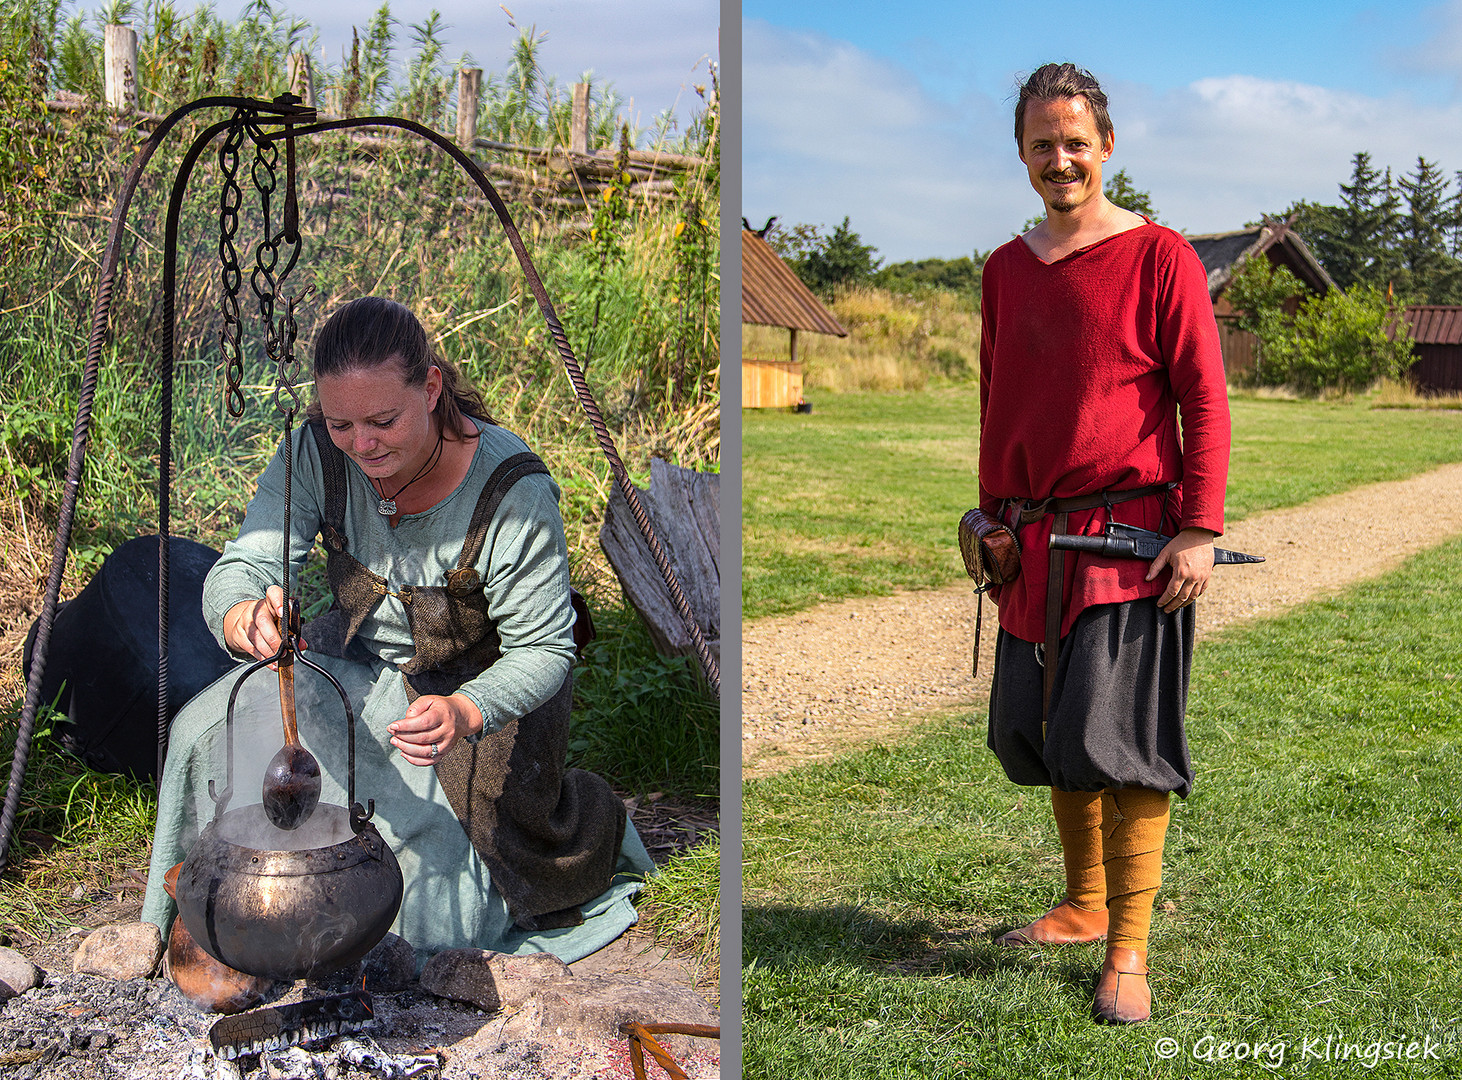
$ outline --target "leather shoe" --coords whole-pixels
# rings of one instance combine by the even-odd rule
[[[1093,1020],[1098,1023],[1122,1024],[1143,1022],[1149,1019],[1151,1012],[1151,995],[1147,977],[1146,950],[1118,947],[1109,947],[1097,982],[1092,1009]]]
[[[997,944],[1011,947],[1091,942],[1105,940],[1108,929],[1108,912],[1104,909],[1096,912],[1078,908],[1068,898],[1028,925],[1008,932],[997,939]]]

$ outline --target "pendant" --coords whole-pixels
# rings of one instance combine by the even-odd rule
[[[397,513],[397,506],[394,499],[382,498],[378,504],[378,513],[382,516],[388,517],[393,516]]]

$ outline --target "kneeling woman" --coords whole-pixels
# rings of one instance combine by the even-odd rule
[[[333,608],[301,633],[312,658],[342,682],[359,721],[355,761],[357,799],[375,802],[375,824],[401,863],[405,894],[394,929],[423,958],[447,948],[470,947],[509,953],[548,951],[572,962],[614,939],[637,918],[629,900],[652,865],[610,785],[594,774],[565,768],[574,646],[566,544],[554,482],[520,439],[489,421],[482,398],[433,352],[418,319],[396,302],[368,296],[340,307],[318,334],[313,361],[317,403],[294,435],[289,550],[295,576],[318,535],[324,539]],[[285,481],[282,453],[264,473],[240,531],[207,577],[204,615],[223,645],[240,660],[276,654],[284,595],[279,585]],[[222,784],[224,720],[235,672],[194,698],[173,721],[143,917],[166,932],[176,912],[163,881],[215,814],[207,782]],[[301,737],[322,766],[322,803],[346,804],[345,715],[336,689],[298,664],[296,696]],[[235,799],[255,802],[267,761],[282,743],[277,684],[262,671],[245,681],[236,706]]]

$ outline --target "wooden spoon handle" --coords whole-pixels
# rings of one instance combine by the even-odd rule
[[[287,745],[293,747],[300,746],[297,727],[294,688],[293,654],[288,653],[278,662],[278,671],[284,736]]]

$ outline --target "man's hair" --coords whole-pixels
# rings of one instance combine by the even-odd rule
[[[1014,132],[1018,147],[1022,146],[1025,112],[1028,100],[1049,101],[1081,97],[1086,99],[1090,111],[1096,123],[1098,134],[1104,144],[1113,133],[1113,127],[1107,108],[1107,97],[1094,77],[1087,71],[1068,63],[1048,63],[1035,70],[1020,87],[1015,108]]]

